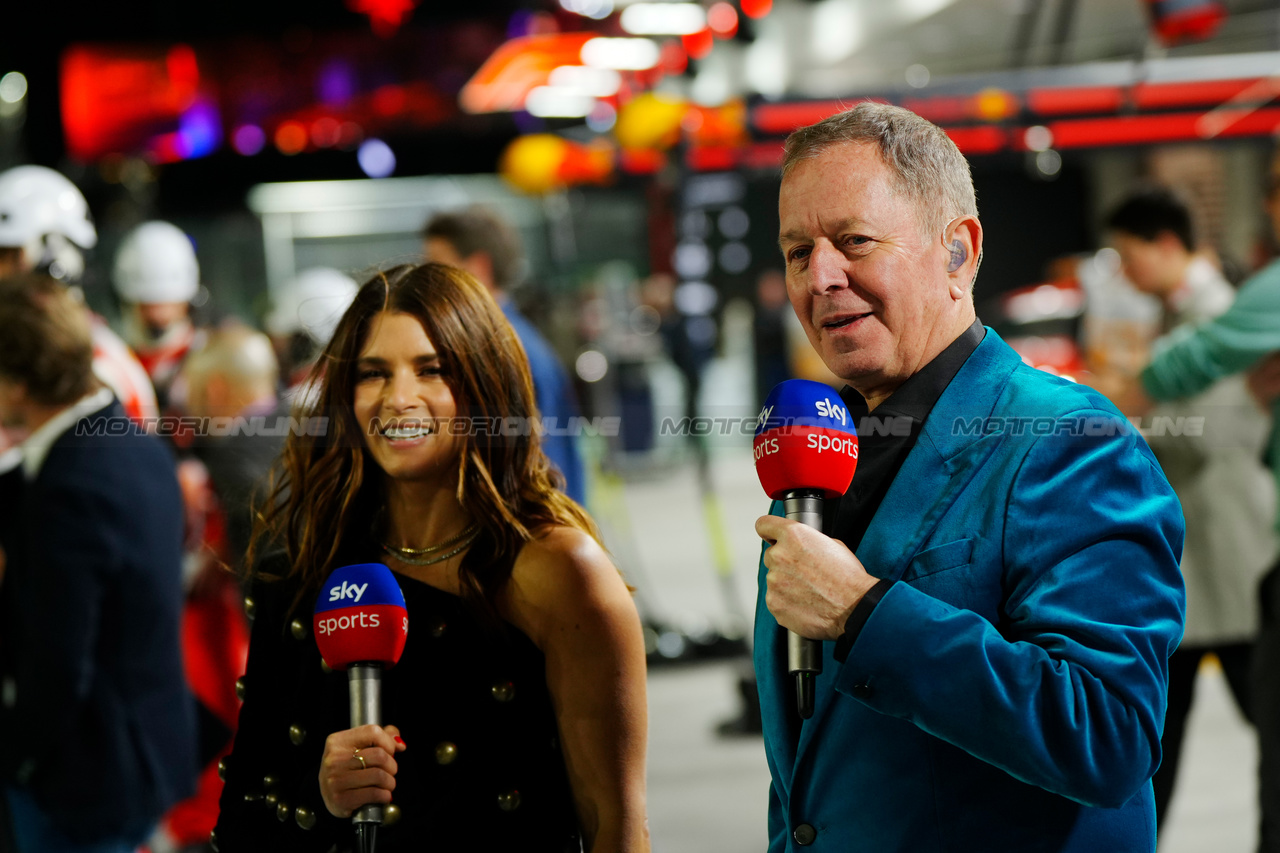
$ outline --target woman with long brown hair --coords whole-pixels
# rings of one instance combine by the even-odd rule
[[[592,519],[556,488],[558,475],[540,450],[531,381],[523,350],[491,297],[470,275],[442,264],[425,264],[380,271],[362,286],[321,358],[312,417],[328,417],[326,429],[299,430],[287,440],[276,485],[260,517],[254,548],[262,552],[252,579],[253,633],[235,749],[228,758],[215,842],[223,851],[344,848],[351,842],[351,812],[369,803],[388,804],[379,850],[647,851],[649,847],[644,805],[645,663],[640,623],[627,587],[600,545]],[[329,573],[340,566],[375,561],[391,567],[404,593],[412,629],[402,657],[383,677],[383,717],[391,724],[348,729],[346,677],[325,671],[309,629],[312,603]]]

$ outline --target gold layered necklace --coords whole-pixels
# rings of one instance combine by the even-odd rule
[[[405,564],[417,566],[426,566],[444,561],[466,550],[479,534],[480,526],[477,521],[454,536],[440,543],[422,548],[401,547],[392,545],[384,541],[380,543],[383,550]]]

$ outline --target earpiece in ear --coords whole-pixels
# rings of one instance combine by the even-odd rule
[[[959,269],[964,264],[967,259],[967,252],[964,246],[960,240],[956,239],[951,243],[950,259],[947,269],[950,273]]]

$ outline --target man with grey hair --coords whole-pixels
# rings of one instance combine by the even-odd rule
[[[1101,394],[1028,367],[995,333],[977,321],[971,293],[984,240],[967,163],[942,130],[902,108],[866,103],[794,133],[787,141],[780,195],[780,237],[790,301],[816,352],[847,385],[841,393],[860,434],[859,465],[846,495],[826,502],[822,531],[785,519],[779,502],[756,525],[763,551],[754,645],[771,787],[769,818],[770,850],[979,851],[1153,851],[1155,838],[1151,776],[1159,764],[1168,657],[1182,633],[1184,601],[1178,566],[1184,527],[1179,504],[1145,442]],[[812,714],[802,719],[785,663],[788,630],[823,643]]]

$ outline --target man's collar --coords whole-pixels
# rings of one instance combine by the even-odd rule
[[[24,476],[28,481],[35,480],[52,445],[80,419],[109,405],[113,398],[112,392],[105,387],[83,397],[51,418],[31,433],[21,445]]]
[[[905,381],[875,409],[876,416],[889,416],[908,417],[918,423],[923,422],[955,375],[981,342],[987,331],[977,318],[971,325],[931,361]],[[865,400],[849,385],[840,393],[856,419],[868,413]]]

